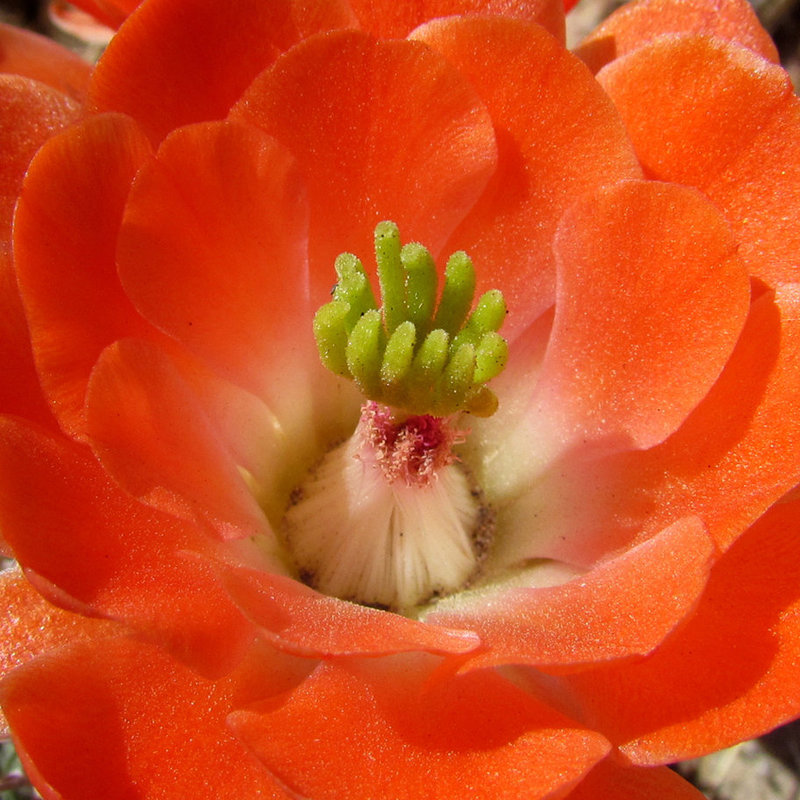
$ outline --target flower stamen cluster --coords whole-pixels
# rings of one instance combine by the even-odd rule
[[[416,242],[401,246],[399,231],[395,223],[383,221],[375,228],[375,249],[382,303],[379,309],[362,263],[354,254],[342,253],[335,262],[338,281],[333,292],[333,300],[320,308],[314,319],[314,332],[322,363],[335,373],[353,379],[367,398],[414,414],[444,416],[463,410],[479,416],[490,416],[497,409],[497,397],[484,384],[503,371],[507,358],[507,343],[498,332],[508,312],[501,292],[495,289],[484,293],[470,314],[475,290],[475,271],[469,256],[461,250],[453,254],[447,262],[443,291],[436,309],[437,269],[428,250]]]

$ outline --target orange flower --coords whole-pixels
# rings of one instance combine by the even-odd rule
[[[746,2],[650,0],[624,7],[572,54],[565,49],[563,12],[557,3],[242,1],[234,13],[212,0],[148,0],[124,22],[91,77],[65,54],[10,30],[0,100],[3,148],[3,360],[8,378],[0,388],[0,511],[4,548],[21,566],[0,576],[6,614],[0,697],[7,724],[31,778],[45,798],[512,798],[701,797],[665,765],[755,736],[800,714],[800,572],[797,485],[800,480],[800,295],[795,285],[800,253],[800,105]],[[378,356],[360,340],[346,352],[359,386],[322,367],[311,324],[339,274],[334,303],[349,286],[339,253],[358,255],[375,284],[372,230],[384,219],[429,249],[440,267],[455,250],[470,254],[479,292],[500,288],[506,305],[507,368],[489,384],[500,405],[490,417],[434,414],[366,391],[401,316],[421,340],[377,378],[392,397],[452,395],[450,383],[417,384],[421,341],[438,325],[414,310],[411,272],[384,291]],[[467,393],[478,361],[470,343]]]

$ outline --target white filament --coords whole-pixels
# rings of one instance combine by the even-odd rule
[[[473,539],[480,522],[480,508],[462,471],[455,463],[440,468],[433,479],[424,484],[388,479],[361,438],[355,436],[328,454],[301,487],[295,503],[289,508],[284,519],[286,540],[301,572],[311,585],[325,594],[397,610],[412,607],[438,594],[446,594],[464,586],[477,567],[478,559]]]

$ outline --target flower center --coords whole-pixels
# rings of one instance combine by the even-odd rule
[[[372,401],[365,404],[355,433],[344,443],[329,452],[294,493],[284,520],[284,536],[300,570],[301,578],[321,592],[354,601],[403,611],[465,586],[477,573],[493,523],[491,511],[482,504],[481,495],[452,453],[452,446],[462,436],[446,419],[417,415],[398,422],[389,409]]]
[[[491,537],[494,515],[452,448],[467,436],[455,423],[461,410],[487,417],[497,409],[497,398],[484,384],[504,368],[508,345],[498,332],[507,312],[501,292],[493,290],[483,295],[471,312],[476,276],[468,255],[456,252],[447,263],[441,297],[436,308],[437,270],[428,250],[415,242],[401,247],[397,225],[384,221],[375,228],[375,247],[382,306],[378,308],[362,263],[348,253],[336,258],[337,283],[332,298],[315,316],[314,332],[322,362],[335,373],[353,379],[367,399],[352,437],[330,450],[294,491],[283,521],[283,535],[302,579],[325,594],[407,613],[433,598],[465,588],[476,576]]]

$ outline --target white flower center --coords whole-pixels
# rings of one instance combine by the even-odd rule
[[[481,503],[481,497],[451,452],[459,436],[444,419],[423,415],[396,422],[388,409],[372,401],[364,405],[357,429],[349,440],[328,453],[294,493],[283,522],[283,531],[302,578],[322,593],[401,611],[465,587],[478,570],[492,523],[491,514]]]

